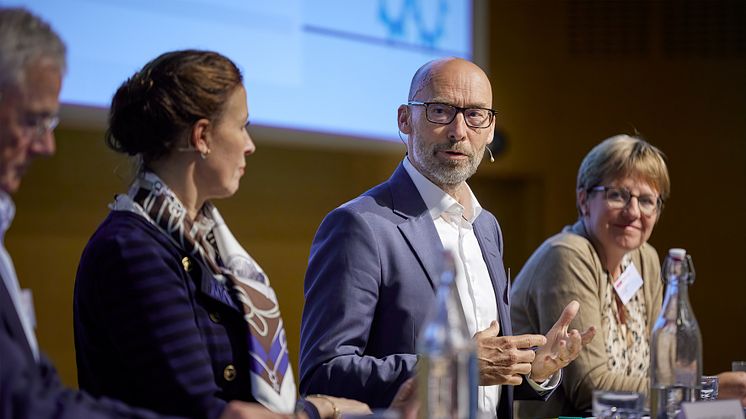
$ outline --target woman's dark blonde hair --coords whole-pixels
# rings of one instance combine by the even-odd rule
[[[627,135],[619,135],[608,138],[594,147],[584,158],[579,169],[577,179],[577,189],[587,191],[610,180],[626,177],[636,178],[648,183],[659,192],[662,201],[666,201],[670,195],[670,180],[665,155],[657,148],[641,138]]]
[[[242,85],[242,73],[231,60],[216,52],[195,50],[181,50],[163,54],[148,63],[120,86],[113,98],[109,115],[109,126],[106,136],[106,142],[113,150],[133,156],[140,156],[144,165],[166,155],[176,147],[188,147],[185,134],[196,121],[203,118],[214,121],[219,119],[230,96],[236,88]]]

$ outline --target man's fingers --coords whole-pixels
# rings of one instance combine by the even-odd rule
[[[509,367],[521,363],[530,363],[534,361],[536,355],[533,350],[523,350],[512,349],[508,350],[497,350],[493,351],[487,350],[482,350],[479,355],[478,359],[483,362],[491,366]]]
[[[476,340],[483,339],[489,337],[494,337],[498,335],[500,330],[499,323],[495,320],[493,320],[488,328],[483,330],[476,333],[473,338]]]
[[[509,385],[516,386],[520,385],[523,381],[522,374],[506,374],[504,375],[500,375],[493,377],[484,377],[480,384],[481,385]]]
[[[553,329],[559,327],[565,329],[569,326],[570,322],[574,319],[578,312],[580,307],[580,305],[576,300],[572,300],[563,310],[559,318],[553,327]]]
[[[526,363],[530,365],[534,360],[536,355],[533,350],[516,350],[513,359],[515,361],[514,364]]]
[[[582,335],[577,329],[573,329],[569,334],[568,345],[568,349],[574,360],[583,348],[582,339]]]
[[[542,335],[526,334],[524,335],[508,336],[504,338],[511,340],[510,341],[514,344],[516,348],[522,349],[526,349],[534,347],[541,346],[545,345],[547,341],[546,337]]]
[[[596,330],[595,326],[590,326],[585,332],[581,333],[581,341],[582,345],[586,345],[592,341],[596,333]]]
[[[514,375],[510,377],[506,384],[509,385],[517,386],[521,384],[523,381],[523,379],[521,375]]]
[[[514,366],[514,372],[518,374],[528,375],[531,371],[532,365],[529,363],[519,363]]]
[[[509,385],[516,386],[521,384],[523,380],[521,375],[517,374],[498,374],[494,375],[488,375],[480,377],[480,385],[484,386],[499,385]]]
[[[558,360],[563,363],[568,361],[568,358],[570,358],[570,346],[569,346],[567,341],[563,340],[558,343],[557,356]]]

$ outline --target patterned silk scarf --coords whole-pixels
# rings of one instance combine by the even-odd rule
[[[650,352],[644,290],[641,286],[626,305],[622,304],[613,286],[613,278],[608,275],[601,303],[602,310],[601,327],[606,337],[605,345],[608,356],[607,366],[610,371],[632,377],[643,377],[648,374],[650,357]],[[634,263],[627,254],[623,259],[621,264],[622,272]]]
[[[247,336],[250,355],[250,370],[252,394],[256,400],[271,410],[281,413],[292,413],[295,407],[297,392],[289,359],[286,336],[276,296],[260,266],[253,260],[233,236],[216,208],[209,202],[204,204],[195,220],[191,220],[182,204],[171,190],[154,173],[146,172],[138,177],[129,192],[129,196],[119,196],[111,208],[132,210],[147,218],[186,252],[201,259],[211,270],[216,280],[231,287],[233,296],[242,308],[249,332]],[[126,200],[132,204],[129,209]]]

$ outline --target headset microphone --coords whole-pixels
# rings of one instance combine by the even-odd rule
[[[490,158],[490,162],[493,163],[494,163],[495,159],[494,158],[493,153],[489,147],[490,146],[485,146],[486,149],[489,154]]]

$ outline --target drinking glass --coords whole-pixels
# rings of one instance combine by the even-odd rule
[[[732,361],[732,371],[746,371],[746,361]]]
[[[594,415],[596,419],[640,419],[643,417],[641,411],[633,409],[617,408],[610,408],[610,409],[602,411]]]
[[[634,392],[612,391],[595,390],[593,393],[592,405],[593,415],[600,419],[638,419],[642,417],[644,406],[644,397],[639,393]]]
[[[702,401],[715,400],[718,398],[718,389],[719,381],[717,376],[702,376],[701,382],[702,386],[700,393],[700,398]]]
[[[401,414],[397,410],[389,409],[374,409],[370,415],[356,414],[342,414],[340,419],[401,419]]]

